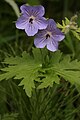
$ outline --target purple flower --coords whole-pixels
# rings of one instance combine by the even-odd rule
[[[40,31],[41,29],[45,29],[47,26],[47,21],[43,16],[45,12],[44,7],[40,5],[38,6],[32,6],[22,5],[20,8],[22,14],[21,15],[18,19],[16,23],[16,27],[19,29],[25,29],[25,33],[26,32],[28,36],[33,36],[38,32],[38,28]]]
[[[58,50],[58,42],[63,40],[65,36],[64,35],[56,26],[56,24],[54,20],[52,19],[50,19],[46,22],[48,22],[48,25],[46,29],[44,30],[39,31],[36,35],[34,41],[35,46],[38,48],[44,48],[46,46],[48,50],[53,51],[53,52],[57,50]]]

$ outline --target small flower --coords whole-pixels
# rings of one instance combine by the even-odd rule
[[[20,8],[22,14],[21,15],[18,19],[16,23],[16,27],[19,29],[25,29],[25,33],[26,32],[28,36],[33,36],[38,32],[38,28],[40,31],[41,29],[45,29],[47,26],[47,21],[43,16],[45,12],[44,7],[40,5],[38,6],[32,6],[22,5]]]
[[[57,50],[58,48],[58,42],[63,40],[65,36],[64,35],[56,26],[56,24],[54,20],[52,19],[50,19],[46,22],[48,22],[48,25],[46,29],[44,30],[39,31],[36,35],[34,41],[35,46],[38,48],[44,48],[46,46],[48,50],[53,51],[53,52]]]

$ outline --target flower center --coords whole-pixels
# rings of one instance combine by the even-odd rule
[[[45,35],[46,39],[49,39],[51,36],[51,32],[47,31],[47,34]]]
[[[50,38],[50,35],[48,34],[46,34],[46,39]]]
[[[33,24],[33,18],[30,18],[29,21],[29,23]]]
[[[33,24],[33,22],[35,18],[36,17],[32,16],[29,18],[29,23],[32,24]]]

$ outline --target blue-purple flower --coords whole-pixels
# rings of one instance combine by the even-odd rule
[[[52,19],[50,19],[46,22],[48,22],[48,25],[46,29],[44,30],[39,31],[36,35],[34,41],[35,46],[38,48],[44,48],[46,46],[48,50],[53,51],[53,52],[57,50],[58,50],[58,42],[63,40],[65,36],[64,35],[56,26],[56,24],[54,20]]]
[[[19,29],[25,29],[25,33],[26,32],[28,36],[34,36],[38,31],[38,29],[41,30],[46,28],[47,26],[47,21],[43,16],[45,12],[44,7],[40,5],[38,6],[33,6],[23,5],[20,7],[21,13],[21,15],[18,19],[16,23],[16,27]]]

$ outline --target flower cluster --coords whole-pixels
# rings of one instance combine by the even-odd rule
[[[21,13],[21,15],[16,22],[16,27],[19,29],[24,29],[27,35],[30,36],[34,36],[35,34],[34,45],[38,48],[44,48],[46,46],[48,50],[52,51],[56,51],[58,48],[58,42],[63,40],[65,36],[64,35],[56,26],[56,24],[54,20],[52,19],[47,19],[44,17],[43,17],[45,13],[45,11],[44,7],[40,5],[38,6],[34,6],[23,5],[20,7]]]

